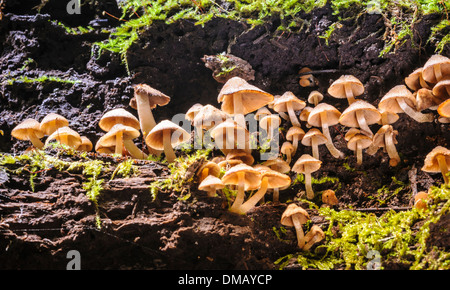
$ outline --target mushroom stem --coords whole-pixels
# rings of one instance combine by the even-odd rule
[[[176,156],[172,147],[171,142],[171,135],[169,130],[165,130],[163,133],[163,141],[164,151],[166,158],[166,160],[170,163],[171,163],[175,160]]]
[[[287,150],[289,151],[286,151],[286,161],[289,165],[291,162],[292,157],[291,155],[291,151]]]
[[[318,146],[319,146],[317,142],[317,137],[313,136],[311,140],[312,154],[314,158],[319,159],[320,159],[319,153],[319,149]]]
[[[233,212],[237,213],[241,212],[239,210],[244,200],[245,196],[245,173],[243,172],[239,172],[237,173],[238,177],[238,192],[234,201],[234,202],[230,208],[230,211]]]
[[[140,122],[140,125],[144,139],[147,135],[156,125],[153,115],[150,108],[150,104],[148,98],[144,96],[140,96],[139,94],[135,93],[137,108],[139,118]]]
[[[117,154],[122,155],[123,143],[123,133],[119,131],[116,135],[116,141],[115,150],[115,154]]]
[[[432,122],[434,117],[433,114],[423,114],[417,111],[412,108],[406,103],[404,99],[401,98],[397,100],[399,105],[405,113],[415,120],[420,123],[427,122]]]
[[[215,190],[212,186],[207,192],[208,197],[215,197],[216,195],[216,188]]]
[[[434,65],[433,67],[435,76],[436,78],[436,82],[439,82],[442,78],[443,76],[442,75],[441,66],[439,65]]]
[[[345,83],[344,87],[346,96],[349,104],[350,105],[356,101],[351,88],[351,84],[349,83]]]
[[[303,248],[304,244],[304,234],[300,220],[296,215],[293,215],[292,217],[292,221],[296,231],[297,239],[298,244],[299,248]]]
[[[131,156],[136,159],[146,159],[148,156],[138,148],[132,140],[123,140],[123,143],[126,149]]]
[[[42,149],[44,147],[44,143],[37,138],[37,137],[34,133],[30,133],[32,134],[29,134],[29,139],[31,143],[32,143],[34,147],[38,149]]]
[[[448,184],[449,182],[449,180],[447,175],[449,171],[448,168],[446,161],[446,159],[444,155],[439,155],[436,157],[442,174],[444,181],[445,184]]]
[[[314,197],[314,192],[312,188],[312,177],[310,172],[306,172],[304,173],[305,181],[305,186],[307,199],[308,199],[312,200]]]
[[[280,204],[279,197],[279,188],[274,188],[273,191],[273,203],[274,205],[278,205]]]
[[[292,143],[293,147],[293,151],[292,154],[294,155],[296,152],[298,147],[299,139],[297,135],[296,135],[294,136],[293,137]]]
[[[390,133],[385,134],[384,139],[385,137],[385,147],[390,158],[389,164],[394,167],[395,166],[397,166],[400,161],[400,158],[396,149],[393,139],[394,137],[392,132],[388,132]]]
[[[334,158],[343,158],[344,154],[335,147],[332,141],[331,136],[329,131],[327,114],[326,112],[322,112],[320,113],[322,128],[323,134],[325,135],[328,141],[325,144],[327,148]]]
[[[373,137],[373,134],[368,125],[365,118],[364,113],[362,110],[357,110],[356,113],[357,121],[362,133],[370,137]]]
[[[246,128],[246,124],[244,114],[244,110],[242,102],[242,97],[240,94],[236,94],[233,99],[234,114],[234,118],[237,124],[242,127],[245,128]]]
[[[361,165],[363,160],[363,156],[362,151],[361,144],[358,140],[356,143],[356,147],[357,163],[359,165]]]
[[[268,187],[268,178],[264,177],[261,182],[261,185],[258,191],[250,198],[244,203],[240,206],[240,210],[239,208],[240,213],[244,214],[246,213],[256,205],[264,196],[267,191]]]
[[[279,112],[277,113],[281,116],[280,117],[287,121],[289,121],[289,116],[284,112]]]
[[[291,123],[294,126],[301,127],[301,126],[296,115],[295,114],[293,107],[291,102],[287,102],[287,109]]]
[[[317,235],[313,236],[308,242],[306,242],[302,248],[302,250],[307,251],[319,240]]]

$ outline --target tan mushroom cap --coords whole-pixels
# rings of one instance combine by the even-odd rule
[[[403,109],[398,105],[397,99],[400,98],[404,99],[408,106],[414,108],[416,107],[416,101],[413,94],[407,89],[405,85],[397,85],[387,92],[379,102],[378,107],[381,111],[387,111],[395,113],[404,113]]]
[[[235,111],[234,104],[234,96],[242,98],[242,110],[244,115],[257,110],[262,107],[274,100],[274,96],[260,89],[255,86],[251,85],[246,81],[239,77],[233,77],[226,82],[219,93],[218,98],[218,102],[223,104],[221,106],[221,110],[233,116]]]
[[[147,136],[145,142],[151,147],[158,150],[164,150],[164,144],[163,139],[164,131],[169,131],[171,136],[171,144],[173,147],[181,143],[188,141],[190,138],[190,134],[181,127],[174,123],[168,120],[163,120],[153,128]]]
[[[329,205],[336,205],[338,204],[338,200],[335,194],[335,191],[330,189],[328,189],[322,192],[322,202]]]
[[[381,118],[381,114],[376,107],[365,101],[361,100],[357,100],[344,110],[341,115],[339,119],[339,123],[345,126],[350,127],[359,127],[358,119],[356,115],[358,111],[362,112],[366,121],[367,125],[376,124]]]
[[[349,150],[356,151],[357,149],[357,145],[359,142],[360,149],[364,149],[369,147],[372,143],[372,138],[369,137],[363,134],[356,134],[348,141],[347,146]]]
[[[206,191],[221,189],[223,189],[225,186],[222,181],[222,180],[217,177],[212,175],[208,175],[200,184],[198,188],[199,190]]]
[[[221,123],[228,119],[230,116],[226,113],[213,106],[209,104],[204,106],[200,109],[196,115],[193,120],[193,125],[198,128],[205,129],[203,130],[208,130]]]
[[[278,128],[281,123],[281,119],[278,115],[274,114],[270,114],[272,115],[265,116],[260,119],[260,125],[264,130],[268,130],[272,127],[273,128]]]
[[[311,107],[305,107],[301,112],[299,116],[299,119],[302,121],[307,122],[309,115],[313,108]],[[310,126],[308,123],[307,126]]]
[[[66,126],[67,127],[63,127],[59,128],[52,133],[47,139],[45,143],[45,145],[47,145],[53,140],[59,141],[62,144],[64,144],[72,148],[78,148],[81,144],[82,142],[81,137],[77,132],[70,128]]]
[[[68,120],[64,117],[56,113],[49,113],[41,120],[40,125],[40,130],[46,135],[51,135],[57,128],[64,127],[68,126],[69,124]]]
[[[197,114],[203,106],[202,104],[198,103],[197,103],[192,106],[188,110],[185,115],[185,118],[188,120],[192,122]]]
[[[284,160],[280,158],[274,158],[276,159],[271,159],[264,162],[262,165],[266,166],[273,170],[277,171],[281,173],[286,173],[290,171],[290,167],[288,163]]]
[[[92,151],[93,147],[93,145],[89,138],[85,136],[81,136],[81,143],[77,150],[82,151],[88,152]]]
[[[211,136],[214,140],[219,149],[226,155],[230,150],[235,149],[241,149],[249,151],[249,142],[250,136],[248,130],[238,125],[235,121],[231,119],[227,119],[226,121],[220,124],[213,128],[210,132]],[[233,141],[233,145],[227,146],[227,141]],[[241,145],[241,139],[244,142]]]
[[[104,135],[102,141],[102,145],[106,147],[110,147],[115,146],[116,142],[116,136],[118,133],[122,133],[123,135],[122,134],[124,140],[129,139],[131,140],[136,138],[140,136],[140,132],[136,129],[132,127],[121,124],[116,124]]]
[[[416,107],[417,111],[421,111],[427,109],[436,109],[438,104],[440,104],[442,101],[435,97],[431,90],[429,89],[423,88],[418,89],[413,95],[415,96],[416,102]]]
[[[398,136],[398,131],[393,129],[392,125],[390,125],[386,124],[388,125],[383,125],[377,132],[374,136],[373,139],[373,144],[376,146],[380,147],[384,147],[386,146],[385,141],[385,135],[389,133],[392,133],[393,143],[396,144],[398,143],[396,139],[397,134]]]
[[[227,153],[226,158],[227,161],[234,160],[240,160],[244,163],[248,165],[252,165],[254,163],[254,159],[251,153],[247,151],[239,149],[232,149]]]
[[[304,135],[302,140],[301,143],[306,146],[312,146],[313,140],[313,138],[316,138],[317,145],[321,145],[327,143],[328,139],[326,137],[320,130],[316,128],[313,128],[307,131],[305,135]]]
[[[220,173],[220,166],[216,163],[212,161],[209,161],[205,163],[198,169],[196,176],[201,176],[203,171],[206,169],[208,170],[208,175],[212,175],[213,176],[218,177]]]
[[[320,169],[322,163],[323,162],[319,160],[308,154],[304,154],[296,161],[291,170],[297,173],[311,173],[316,171]]]
[[[222,168],[226,170],[229,168],[233,167],[239,164],[243,164],[243,161],[239,159],[235,159],[227,160],[226,159],[221,161],[218,164],[218,165],[222,170]]]
[[[281,149],[281,153],[284,154],[289,154],[293,152],[294,151],[294,147],[293,146],[290,142],[286,141],[284,142],[283,143]]]
[[[353,96],[358,96],[363,94],[364,92],[364,87],[360,80],[358,79],[352,75],[343,75],[336,80],[335,80],[327,90],[330,95],[336,98],[347,98],[345,90],[345,84],[350,85],[351,90],[353,94]]]
[[[261,173],[257,170],[248,165],[241,163],[231,168],[226,172],[222,178],[223,185],[224,184],[238,185],[239,183],[238,173],[244,173],[244,185],[245,190],[252,188],[258,188],[261,182]]]
[[[264,106],[264,107],[259,108],[256,112],[254,116],[255,120],[259,121],[264,117],[272,114],[268,108]]]
[[[322,127],[322,120],[321,115],[324,111],[327,115],[328,125],[329,126],[335,125],[339,123],[339,118],[341,114],[335,107],[326,103],[320,103],[310,111],[307,121],[311,126],[320,127]]]
[[[427,172],[436,173],[441,172],[437,158],[440,154],[441,155],[445,157],[445,161],[449,170],[450,170],[450,151],[446,148],[441,146],[437,146],[429,153],[427,155],[424,162],[424,165],[421,170]]]
[[[436,83],[442,79],[442,77],[449,76],[450,76],[450,59],[447,57],[440,55],[432,55],[424,65],[423,67],[422,74],[424,80],[430,83]],[[435,70],[439,70],[441,75],[437,74]]]
[[[344,138],[347,142],[356,135],[359,134],[361,134],[361,130],[355,127],[351,127],[345,135]]]
[[[386,111],[380,111],[381,115],[380,121],[377,123],[381,125],[391,124],[395,123],[399,118],[399,116],[397,113]]]
[[[280,221],[282,225],[291,227],[294,226],[294,225],[292,221],[292,217],[293,215],[297,215],[299,217],[301,225],[305,223],[310,219],[309,215],[306,210],[299,206],[293,203],[292,203],[288,205],[286,209],[283,213]]]
[[[171,98],[158,90],[157,90],[146,84],[139,84],[135,86],[134,87],[135,94],[138,94],[142,96],[146,96],[147,97],[149,101],[150,109],[154,109],[157,105],[162,106],[166,105],[170,102]],[[134,109],[137,109],[136,99],[135,95],[130,101],[129,105]]]
[[[422,73],[423,68],[419,68],[415,70],[409,75],[404,79],[405,83],[411,90],[416,91],[420,89],[421,88],[426,88],[430,89],[430,86],[423,80]]]
[[[318,242],[323,240],[325,238],[325,234],[324,233],[320,227],[316,225],[313,225],[310,230],[305,236],[305,239],[306,243],[303,247],[302,249],[305,251],[308,251],[312,246],[314,244]]]
[[[259,165],[257,168],[255,165],[255,169],[258,169],[261,173],[261,179],[266,178],[268,183],[267,186],[269,189],[286,187],[290,185],[291,184],[291,180],[289,176],[287,175],[271,169],[270,168],[263,165]]]
[[[445,100],[449,98],[450,98],[450,78],[446,79],[444,79],[440,81],[433,87],[432,92],[434,96],[441,100]]]
[[[308,96],[308,100],[307,98],[308,103],[316,105],[321,102],[324,98],[323,94],[318,91],[314,90]]]
[[[303,101],[297,98],[292,92],[288,91],[282,95],[274,101],[273,107],[274,111],[279,112],[287,112],[288,110],[288,103],[291,103],[294,111],[298,111],[303,109],[306,105],[307,104]]]
[[[439,115],[442,117],[446,118],[450,118],[450,98],[440,104],[437,110]]]
[[[289,128],[286,134],[286,140],[290,141],[292,142],[295,136],[300,140],[305,136],[305,134],[304,130],[299,127],[295,126],[293,126]]]
[[[104,144],[103,143],[104,138],[105,140],[105,135],[101,136],[103,137],[100,137],[95,146],[95,151],[101,153],[110,154],[114,154],[115,152],[115,145],[111,145],[107,146]]]
[[[138,119],[133,115],[129,112],[122,108],[118,108],[110,111],[109,111],[103,115],[99,122],[99,127],[103,130],[107,132],[115,125],[118,124],[123,124],[123,125],[132,127],[138,130],[140,129],[140,124]]]
[[[44,137],[44,133],[40,130],[40,123],[32,118],[28,118],[23,121],[18,125],[11,131],[11,135],[15,138],[21,140],[30,140],[31,133],[32,134],[33,134],[38,138],[42,138]]]
[[[419,209],[423,209],[427,208],[428,193],[424,191],[419,191],[414,197],[414,207]]]

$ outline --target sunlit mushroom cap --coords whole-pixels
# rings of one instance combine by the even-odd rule
[[[308,103],[313,104],[314,104],[315,100],[316,100],[317,104],[318,103],[322,101],[324,97],[323,94],[318,91],[315,90],[311,92],[308,97]]]
[[[258,169],[261,173],[261,179],[263,178],[267,178],[267,182],[268,182],[267,188],[281,188],[289,186],[291,184],[291,180],[289,176],[271,169],[270,168],[263,165],[260,165],[254,169]]]
[[[254,163],[254,159],[251,153],[247,151],[239,149],[232,149],[227,153],[226,158],[227,161],[234,160],[240,160],[244,163],[248,165],[252,165]]]
[[[32,118],[28,118],[23,121],[18,125],[11,131],[11,135],[15,138],[21,140],[30,140],[30,135],[33,134],[38,138],[42,138],[44,137],[44,133],[40,130],[40,123]]]
[[[369,137],[363,134],[356,134],[348,141],[347,146],[349,150],[356,151],[357,149],[357,144],[359,144],[361,150],[369,147],[372,143],[372,138]]]
[[[407,89],[405,85],[397,85],[387,92],[379,102],[378,107],[380,111],[387,111],[395,113],[404,113],[403,109],[399,105],[397,99],[403,98],[409,107],[416,108],[416,102],[413,94]]]
[[[93,149],[93,145],[91,141],[85,136],[81,136],[81,143],[77,149],[77,150],[82,151],[89,152]]]
[[[217,177],[212,175],[208,175],[200,184],[198,188],[199,190],[208,191],[211,189],[217,190],[218,189],[223,189],[225,186],[222,181],[222,180]]]
[[[320,130],[316,128],[311,128],[313,129],[308,130],[308,132],[304,135],[302,140],[301,143],[306,146],[312,146],[312,142],[313,138],[316,138],[316,141],[318,145],[319,145],[327,143],[328,139],[327,138]]]
[[[267,107],[263,107],[259,108],[255,114],[254,119],[255,117],[255,120],[259,121],[264,117],[272,114]]]
[[[40,124],[40,128],[42,132],[46,135],[51,135],[57,128],[64,127],[68,126],[69,124],[68,120],[64,117],[58,114],[54,113],[49,113],[41,120]]]
[[[124,140],[131,139],[131,140],[136,138],[140,136],[140,132],[136,129],[132,127],[123,125],[121,124],[115,124],[103,137],[103,146],[109,147],[111,146],[115,146],[116,142],[116,138],[117,134],[122,133],[123,138]]]
[[[119,124],[123,124],[123,125],[132,127],[138,130],[140,129],[140,124],[138,119],[133,115],[129,112],[122,108],[118,108],[110,111],[109,111],[103,115],[99,122],[99,127],[106,132],[110,130],[114,125]]]
[[[427,109],[436,109],[438,104],[440,104],[442,101],[435,97],[431,90],[429,89],[423,88],[418,89],[413,95],[415,96],[416,102],[416,107],[417,111],[421,111]]]
[[[438,155],[441,155],[445,157],[445,159],[446,163],[450,170],[450,151],[446,148],[441,146],[437,146],[430,152],[427,155],[424,162],[424,165],[421,170],[427,172],[436,173],[441,172],[437,158]]]
[[[294,226],[293,222],[292,221],[292,217],[293,215],[297,215],[300,219],[300,223],[303,224],[307,222],[310,218],[308,213],[307,212],[307,211],[293,203],[292,203],[288,205],[286,209],[283,213],[280,221],[282,225],[287,226]]]
[[[397,145],[397,141],[395,137],[398,135],[398,131],[393,129],[392,125],[387,124],[382,126],[373,137],[373,144],[376,146],[381,147],[385,147],[385,135],[389,133],[392,133],[393,135],[393,143]]]
[[[135,93],[148,98],[150,106],[151,109],[155,108],[157,105],[162,106],[166,105],[170,102],[171,98],[158,90],[155,89],[148,85],[144,84],[139,84],[135,86],[134,85],[134,89]],[[130,104],[129,104],[132,108],[137,109],[136,99],[136,95],[130,100]]]
[[[446,79],[444,79],[440,81],[433,87],[432,92],[434,96],[441,100],[445,100],[449,98],[450,98],[450,78]]]
[[[226,121],[216,126],[210,130],[211,137],[215,139],[214,140],[219,149],[226,155],[230,150],[235,149],[241,149],[245,150],[250,151],[249,145],[249,141],[250,137],[248,130],[238,125],[235,121],[231,119],[227,119]],[[226,148],[227,138],[233,138],[234,143],[232,148]]]
[[[439,115],[442,117],[446,118],[450,118],[450,99],[445,100],[447,101],[441,103],[438,108],[437,110]]]
[[[187,120],[192,121],[193,121],[195,117],[200,110],[203,106],[202,104],[198,103],[196,103],[186,112],[185,117]]]
[[[290,171],[290,165],[284,160],[280,158],[274,158],[276,159],[271,159],[264,162],[262,165],[266,166],[272,169],[281,173],[286,173]]]
[[[294,151],[294,147],[293,147],[292,143],[288,142],[290,141],[285,141],[285,143],[284,141],[280,150],[282,154],[292,153]]]
[[[241,163],[231,168],[226,172],[222,178],[222,182],[225,184],[238,185],[239,183],[238,173],[244,173],[244,178],[245,190],[248,190],[250,188],[255,188],[260,186],[261,180],[261,173],[257,170],[248,165]]]
[[[72,129],[68,127],[61,127],[54,131],[47,139],[45,143],[45,145],[49,145],[50,141],[55,140],[70,147],[75,148],[79,147],[81,144],[81,137],[77,132]],[[65,140],[67,140],[67,143],[65,143]]]
[[[327,115],[327,118],[329,126],[338,124],[341,113],[333,106],[326,103],[320,103],[310,111],[307,121],[311,126],[320,127],[322,126],[321,116],[320,116],[324,111]]]
[[[188,141],[190,138],[190,134],[181,127],[174,123],[168,120],[164,120],[159,123],[150,131],[145,140],[146,143],[151,147],[158,150],[163,150],[164,146],[163,139],[164,131],[169,131],[171,136],[171,145],[176,146],[181,143]]]
[[[356,114],[357,114],[357,111],[363,112],[366,123],[369,125],[376,123],[381,119],[381,114],[376,107],[365,101],[361,100],[357,100],[344,110],[341,115],[339,119],[339,123],[345,126],[350,127],[359,127],[359,126]]]
[[[228,80],[224,85],[219,93],[218,98],[218,102],[223,104],[221,106],[221,110],[229,114],[234,114],[234,102],[233,100],[235,95],[239,95],[242,99],[243,110],[243,114],[247,114],[251,112],[255,111],[273,101],[274,96],[260,89],[255,86],[251,85],[246,81],[239,77],[233,77]]]
[[[441,71],[443,76],[450,76],[450,59],[447,57],[440,55],[435,55],[431,56],[425,64],[424,63],[422,74],[424,80],[430,83],[437,83],[439,80],[436,79],[436,76],[434,70],[434,66],[440,66]]]
[[[294,136],[297,136],[298,138],[298,140],[300,140],[304,137],[305,133],[304,130],[299,127],[295,126],[291,126],[293,127],[290,127],[286,134],[286,140],[291,141],[293,141]]]
[[[308,154],[304,154],[296,161],[291,170],[297,173],[311,173],[316,171],[320,169],[322,163],[323,162],[319,160]]]
[[[414,91],[416,91],[423,87],[423,81],[421,82],[423,68],[419,68],[415,70],[404,79],[405,83],[407,87]],[[430,88],[427,83],[425,88]]]
[[[269,130],[271,127],[272,125],[272,128],[278,128],[281,123],[281,118],[277,115],[273,114],[262,117],[260,120],[260,123],[259,123],[262,129]]]
[[[198,175],[199,177],[204,169],[208,169],[208,175],[212,175],[213,176],[218,177],[220,173],[220,168],[218,164],[214,162],[210,161],[209,161],[205,163],[198,169],[197,173],[197,177]]]
[[[329,205],[336,205],[338,204],[338,200],[335,194],[335,191],[330,189],[328,189],[322,192],[322,202]]]
[[[213,106],[208,104],[204,106],[200,109],[196,115],[193,120],[193,125],[196,127],[200,127],[203,129],[208,130],[219,124],[223,122],[229,118],[229,115],[226,113]]]
[[[354,96],[358,96],[363,94],[364,92],[364,87],[360,80],[355,77],[352,75],[342,75],[342,76],[333,82],[328,89],[328,93],[332,96],[336,98],[346,98],[345,88],[345,84],[350,84],[353,95]]]
[[[274,111],[279,112],[287,112],[287,104],[291,102],[294,111],[299,111],[303,109],[306,105],[307,104],[303,101],[297,98],[292,92],[288,91],[282,95],[274,101],[274,105],[273,107]]]

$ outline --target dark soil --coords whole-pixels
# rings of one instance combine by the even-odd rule
[[[353,21],[347,21],[335,32],[327,45],[323,39],[318,38],[337,17],[328,5],[303,16],[310,23],[309,30],[298,33],[282,33],[276,30],[278,18],[253,28],[244,23],[223,19],[213,19],[201,27],[188,20],[180,20],[170,25],[157,21],[143,33],[127,54],[129,76],[119,56],[105,51],[99,56],[91,45],[108,37],[100,28],[118,25],[117,21],[102,15],[104,9],[116,15],[120,13],[115,1],[102,1],[101,5],[90,5],[82,15],[67,16],[61,1],[49,1],[37,16],[34,8],[40,1],[17,1],[6,1],[3,19],[0,23],[0,67],[3,81],[23,75],[33,79],[44,75],[81,81],[74,84],[48,81],[30,83],[19,81],[0,85],[0,140],[0,152],[22,153],[30,144],[11,138],[10,132],[20,121],[30,117],[40,120],[49,112],[60,113],[68,119],[72,128],[96,142],[103,133],[98,126],[99,118],[108,110],[121,107],[136,114],[128,105],[133,93],[133,84],[144,82],[172,97],[170,104],[154,111],[156,120],[171,119],[173,115],[186,112],[194,103],[217,105],[217,96],[222,84],[217,82],[201,60],[203,56],[226,52],[248,61],[255,71],[255,79],[251,83],[275,95],[290,91],[305,100],[311,90],[319,90],[325,94],[329,84],[343,74],[353,74],[365,85],[365,94],[359,97],[376,106],[383,95],[434,54],[434,47],[428,43],[407,42],[383,58],[378,57],[384,43],[382,37],[386,29],[382,16],[375,14],[364,14]],[[196,190],[196,183],[191,186],[191,198],[181,201],[176,193],[159,194],[156,201],[151,200],[148,187],[153,180],[169,176],[167,166],[156,162],[144,161],[139,165],[140,176],[125,179],[117,178],[107,183],[98,203],[103,225],[101,231],[95,227],[95,207],[82,190],[83,175],[49,170],[37,175],[35,192],[31,192],[28,178],[13,176],[6,182],[0,182],[0,269],[64,269],[68,261],[65,254],[73,248],[81,252],[83,269],[274,269],[274,260],[296,251],[296,244],[279,241],[271,228],[281,226],[279,221],[286,203],[305,189],[300,183],[290,191],[281,192],[281,206],[266,204],[257,207],[246,216],[238,216],[227,211],[225,197],[209,198],[202,192]],[[340,202],[337,208],[367,209],[411,206],[413,190],[426,190],[433,184],[442,183],[441,176],[420,171],[425,155],[437,145],[446,146],[450,145],[450,126],[436,122],[420,124],[403,114],[393,127],[399,131],[397,148],[403,160],[398,167],[389,167],[387,156],[381,150],[374,156],[364,155],[364,164],[358,168],[352,151],[348,150],[343,137],[348,129],[339,125],[330,129],[336,146],[348,156],[344,161],[334,159],[322,145],[323,166],[313,177],[337,177],[339,182],[327,182],[314,187],[316,191],[335,189]],[[315,74],[319,81],[319,87],[303,88],[298,83],[298,70],[303,67],[334,72]],[[431,32],[430,26],[440,21],[440,15],[424,16],[413,28],[415,39],[427,40]],[[450,219],[446,218],[431,228],[429,244],[449,248],[449,235],[441,235],[440,227],[447,227]],[[95,31],[78,35],[70,35],[52,20],[60,21],[69,26],[94,25]],[[399,186],[392,177],[406,185],[394,196],[385,194],[373,199],[372,193],[385,186],[392,192]],[[346,101],[334,99],[326,94],[327,101],[342,112],[347,106]],[[309,148],[300,147],[294,160],[304,153],[310,153]],[[442,54],[450,57],[450,47],[446,46]],[[295,242],[295,231],[287,233]]]

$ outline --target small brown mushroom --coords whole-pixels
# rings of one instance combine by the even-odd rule
[[[335,194],[335,191],[330,189],[328,189],[322,192],[322,202],[325,204],[329,206],[333,206],[338,204],[338,200]]]
[[[303,140],[302,139],[305,135],[305,134],[304,130],[299,127],[295,126],[291,126],[293,127],[290,127],[286,134],[286,140],[290,141],[292,144],[294,148],[293,154],[295,154],[297,150],[298,146],[298,143]]]
[[[424,166],[422,167],[422,171],[433,173],[441,172],[445,184],[449,184],[449,180],[448,173],[450,169],[450,151],[446,148],[441,146],[437,146],[429,153],[427,155],[424,162]]]
[[[209,197],[213,197],[216,195],[216,191],[224,188],[225,186],[219,178],[212,175],[208,175],[200,184],[198,188],[200,189],[198,190],[206,191]]]
[[[218,148],[226,155],[233,149],[241,149],[250,152],[250,142],[249,144],[250,136],[248,130],[240,126],[234,121],[231,119],[227,119],[226,121],[221,123],[210,130],[211,137],[213,138],[215,143]]]
[[[296,162],[293,166],[291,170],[295,172],[300,174],[304,174],[305,180],[305,186],[307,198],[311,200],[312,199],[314,198],[314,192],[312,188],[312,178],[311,174],[316,171],[320,169],[322,163],[323,162],[319,160],[308,154],[303,154]]]
[[[129,112],[122,108],[118,108],[109,111],[104,114],[101,118],[99,122],[99,127],[104,131],[108,132],[114,125],[119,124],[135,128],[136,130],[140,130],[140,124],[138,119],[133,115]]]
[[[444,118],[450,118],[450,98],[440,104],[437,110],[439,115]]]
[[[50,113],[44,117],[41,121],[40,124],[40,128],[43,133],[48,136],[52,134],[55,130],[59,128],[68,126],[69,124],[68,120],[64,117],[58,114],[54,113]]]
[[[310,218],[308,213],[302,208],[291,202],[283,213],[280,221],[282,225],[287,226],[294,227],[296,231],[297,241],[298,246],[301,250],[305,244],[305,237],[302,225],[306,223]]]
[[[143,152],[134,144],[133,139],[140,137],[140,132],[135,128],[121,124],[116,124],[103,136],[102,143],[103,146],[110,147],[115,146],[115,154],[123,155],[123,147],[134,159],[144,159],[148,156]]]
[[[299,111],[303,109],[306,105],[307,104],[303,101],[297,98],[292,92],[288,91],[287,91],[280,97],[275,100],[274,103],[273,109],[277,112],[287,112],[292,125],[294,126],[301,127],[300,123],[295,113],[295,111]]]
[[[429,84],[423,79],[422,74],[423,68],[419,68],[415,70],[409,75],[404,79],[405,83],[411,90],[416,91],[420,89],[421,88],[431,89],[432,85]]]
[[[57,129],[48,137],[45,143],[45,147],[46,146],[51,142],[49,141],[55,140],[62,144],[74,149],[78,148],[81,144],[82,142],[81,137],[77,132],[70,128],[66,126]]]
[[[433,87],[432,92],[433,96],[440,101],[438,104],[441,102],[446,100],[450,98],[450,78],[446,79],[444,79],[440,81]]]
[[[312,150],[312,156],[315,158],[320,160],[319,147],[319,145],[325,144],[329,141],[328,140],[324,134],[318,129],[316,128],[312,128],[306,133],[301,142],[304,146],[311,146]]]
[[[44,137],[44,133],[40,129],[40,123],[32,118],[28,118],[23,121],[18,125],[11,131],[11,135],[15,138],[19,140],[28,140],[32,143],[34,147],[38,149],[42,149],[45,145],[39,139]]]
[[[426,209],[427,207],[427,200],[429,199],[428,194],[427,192],[421,191],[414,196],[414,207],[418,209]]]
[[[349,127],[358,127],[361,129],[362,133],[370,137],[374,136],[372,132],[368,126],[378,122],[381,118],[381,113],[374,106],[367,102],[362,100],[359,100],[352,103],[341,115],[339,119],[339,124]]]
[[[299,84],[303,87],[313,87],[318,85],[318,81],[312,74],[308,74],[308,72],[312,72],[311,68],[305,67],[301,69],[300,69],[298,73],[301,74],[299,81]]]
[[[307,101],[308,99],[308,103],[313,104],[311,105],[317,106],[319,102],[321,102],[322,101],[324,97],[323,94],[318,91],[313,90],[309,95]]]
[[[93,145],[91,141],[85,136],[81,136],[81,143],[76,149],[76,150],[85,152],[89,152],[92,151],[93,147]]]
[[[211,175],[215,177],[218,177],[220,173],[220,166],[216,163],[212,161],[209,161],[205,163],[198,169],[197,173],[198,179],[199,177],[199,182],[201,182],[207,177]]]
[[[239,149],[232,149],[227,153],[226,158],[227,161],[236,160],[240,160],[244,163],[251,166],[254,162],[254,159],[251,153],[245,150]]]
[[[307,251],[309,251],[312,246],[316,243],[320,242],[321,241],[325,238],[325,234],[324,233],[320,227],[316,225],[313,225],[310,230],[305,236],[305,244],[302,248],[302,250]]]
[[[355,97],[364,94],[364,87],[360,80],[355,77],[351,75],[343,75],[334,81],[328,89],[328,93],[332,96],[336,98],[343,98],[348,100],[349,105],[356,101]]]
[[[293,155],[294,149],[293,145],[288,141],[285,141],[282,145],[281,149],[281,153],[285,155],[286,155],[286,161],[289,165],[290,163]]]
[[[357,156],[357,165],[361,165],[363,161],[363,154],[362,150],[369,147],[372,143],[372,138],[371,138],[364,134],[356,134],[350,138],[347,144],[348,149],[354,151],[356,156]]]
[[[209,104],[204,106],[200,109],[196,115],[193,120],[193,124],[197,135],[201,140],[201,144],[208,145],[210,144],[204,144],[203,135],[203,130],[209,130],[228,119],[229,115],[226,113]]]
[[[413,95],[415,96],[416,102],[416,110],[418,111],[422,111],[426,109],[435,110],[436,110],[438,105],[443,101],[433,95],[432,91],[429,89],[423,88],[418,89]]]
[[[423,79],[428,82],[433,84],[437,83],[445,77],[450,75],[450,58],[443,56],[438,54],[431,56],[423,66],[422,75]]]
[[[278,115],[272,114],[261,118],[261,119],[259,123],[260,127],[266,131],[268,140],[274,140],[274,131],[278,132],[279,127],[281,123],[281,119]]]
[[[377,132],[374,136],[372,145],[370,145],[367,151],[368,154],[372,155],[377,152],[373,152],[373,147],[375,146],[378,148],[385,148],[388,154],[390,159],[389,164],[394,167],[398,165],[401,160],[396,148],[395,144],[397,144],[396,136],[398,135],[398,131],[393,129],[392,125],[383,125]]]

